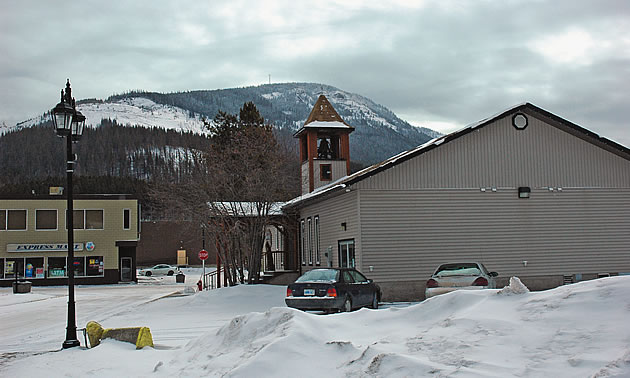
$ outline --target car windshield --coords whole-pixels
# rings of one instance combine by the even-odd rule
[[[480,275],[481,271],[476,263],[455,263],[451,264],[445,264],[440,266],[434,275],[440,277],[450,276],[471,275]]]
[[[296,280],[296,282],[337,282],[337,275],[338,271],[333,269],[316,269],[307,272]]]

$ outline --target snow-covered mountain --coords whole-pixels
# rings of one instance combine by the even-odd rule
[[[202,119],[212,120],[219,110],[237,115],[244,102],[253,101],[265,119],[279,128],[288,132],[294,131],[303,125],[319,95],[324,94],[346,122],[355,127],[355,131],[351,136],[351,155],[354,160],[366,163],[375,163],[400,152],[418,146],[440,134],[432,130],[413,126],[398,117],[386,107],[375,103],[368,98],[327,85],[311,83],[283,83],[231,89],[195,91],[164,94],[152,92],[136,92],[112,96],[106,100],[86,100],[78,101],[77,107],[86,116],[88,125],[98,126],[102,119],[116,120],[118,124],[169,129],[199,133],[206,133]],[[8,127],[5,131],[33,126],[46,121],[49,115],[45,115],[17,124],[14,128]]]
[[[119,124],[128,125],[136,125],[146,127],[157,127],[182,131],[188,131],[201,134],[207,133],[200,115],[192,115],[186,110],[173,106],[158,104],[149,99],[141,97],[131,97],[117,100],[99,103],[100,102],[88,102],[79,104],[78,108],[86,117],[86,123],[92,126],[99,126],[101,119],[116,119]]]
[[[186,110],[173,106],[158,104],[149,99],[141,97],[130,97],[107,101],[101,101],[83,100],[77,106],[78,110],[86,116],[86,125],[92,127],[100,126],[101,120],[106,119],[116,120],[118,124],[140,126],[149,128],[156,127],[180,131],[188,131],[200,134],[208,133],[200,116],[191,116]],[[49,120],[51,114],[47,113],[16,124],[15,127],[5,127],[5,131],[17,130],[38,125]]]

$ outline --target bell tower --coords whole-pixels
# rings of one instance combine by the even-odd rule
[[[350,174],[349,134],[355,129],[342,119],[324,95],[320,95],[304,125],[293,136],[299,139],[299,147],[301,164],[302,194],[308,193],[321,186],[325,185]]]

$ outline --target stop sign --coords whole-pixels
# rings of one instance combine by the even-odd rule
[[[206,260],[208,257],[208,252],[205,250],[203,249],[199,251],[198,256],[200,260]]]

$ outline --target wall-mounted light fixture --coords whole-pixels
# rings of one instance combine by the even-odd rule
[[[341,225],[341,229],[344,231],[346,231],[347,227],[347,223],[346,222],[342,222]]]
[[[519,187],[518,190],[518,197],[521,198],[529,198],[531,190],[530,187]]]

